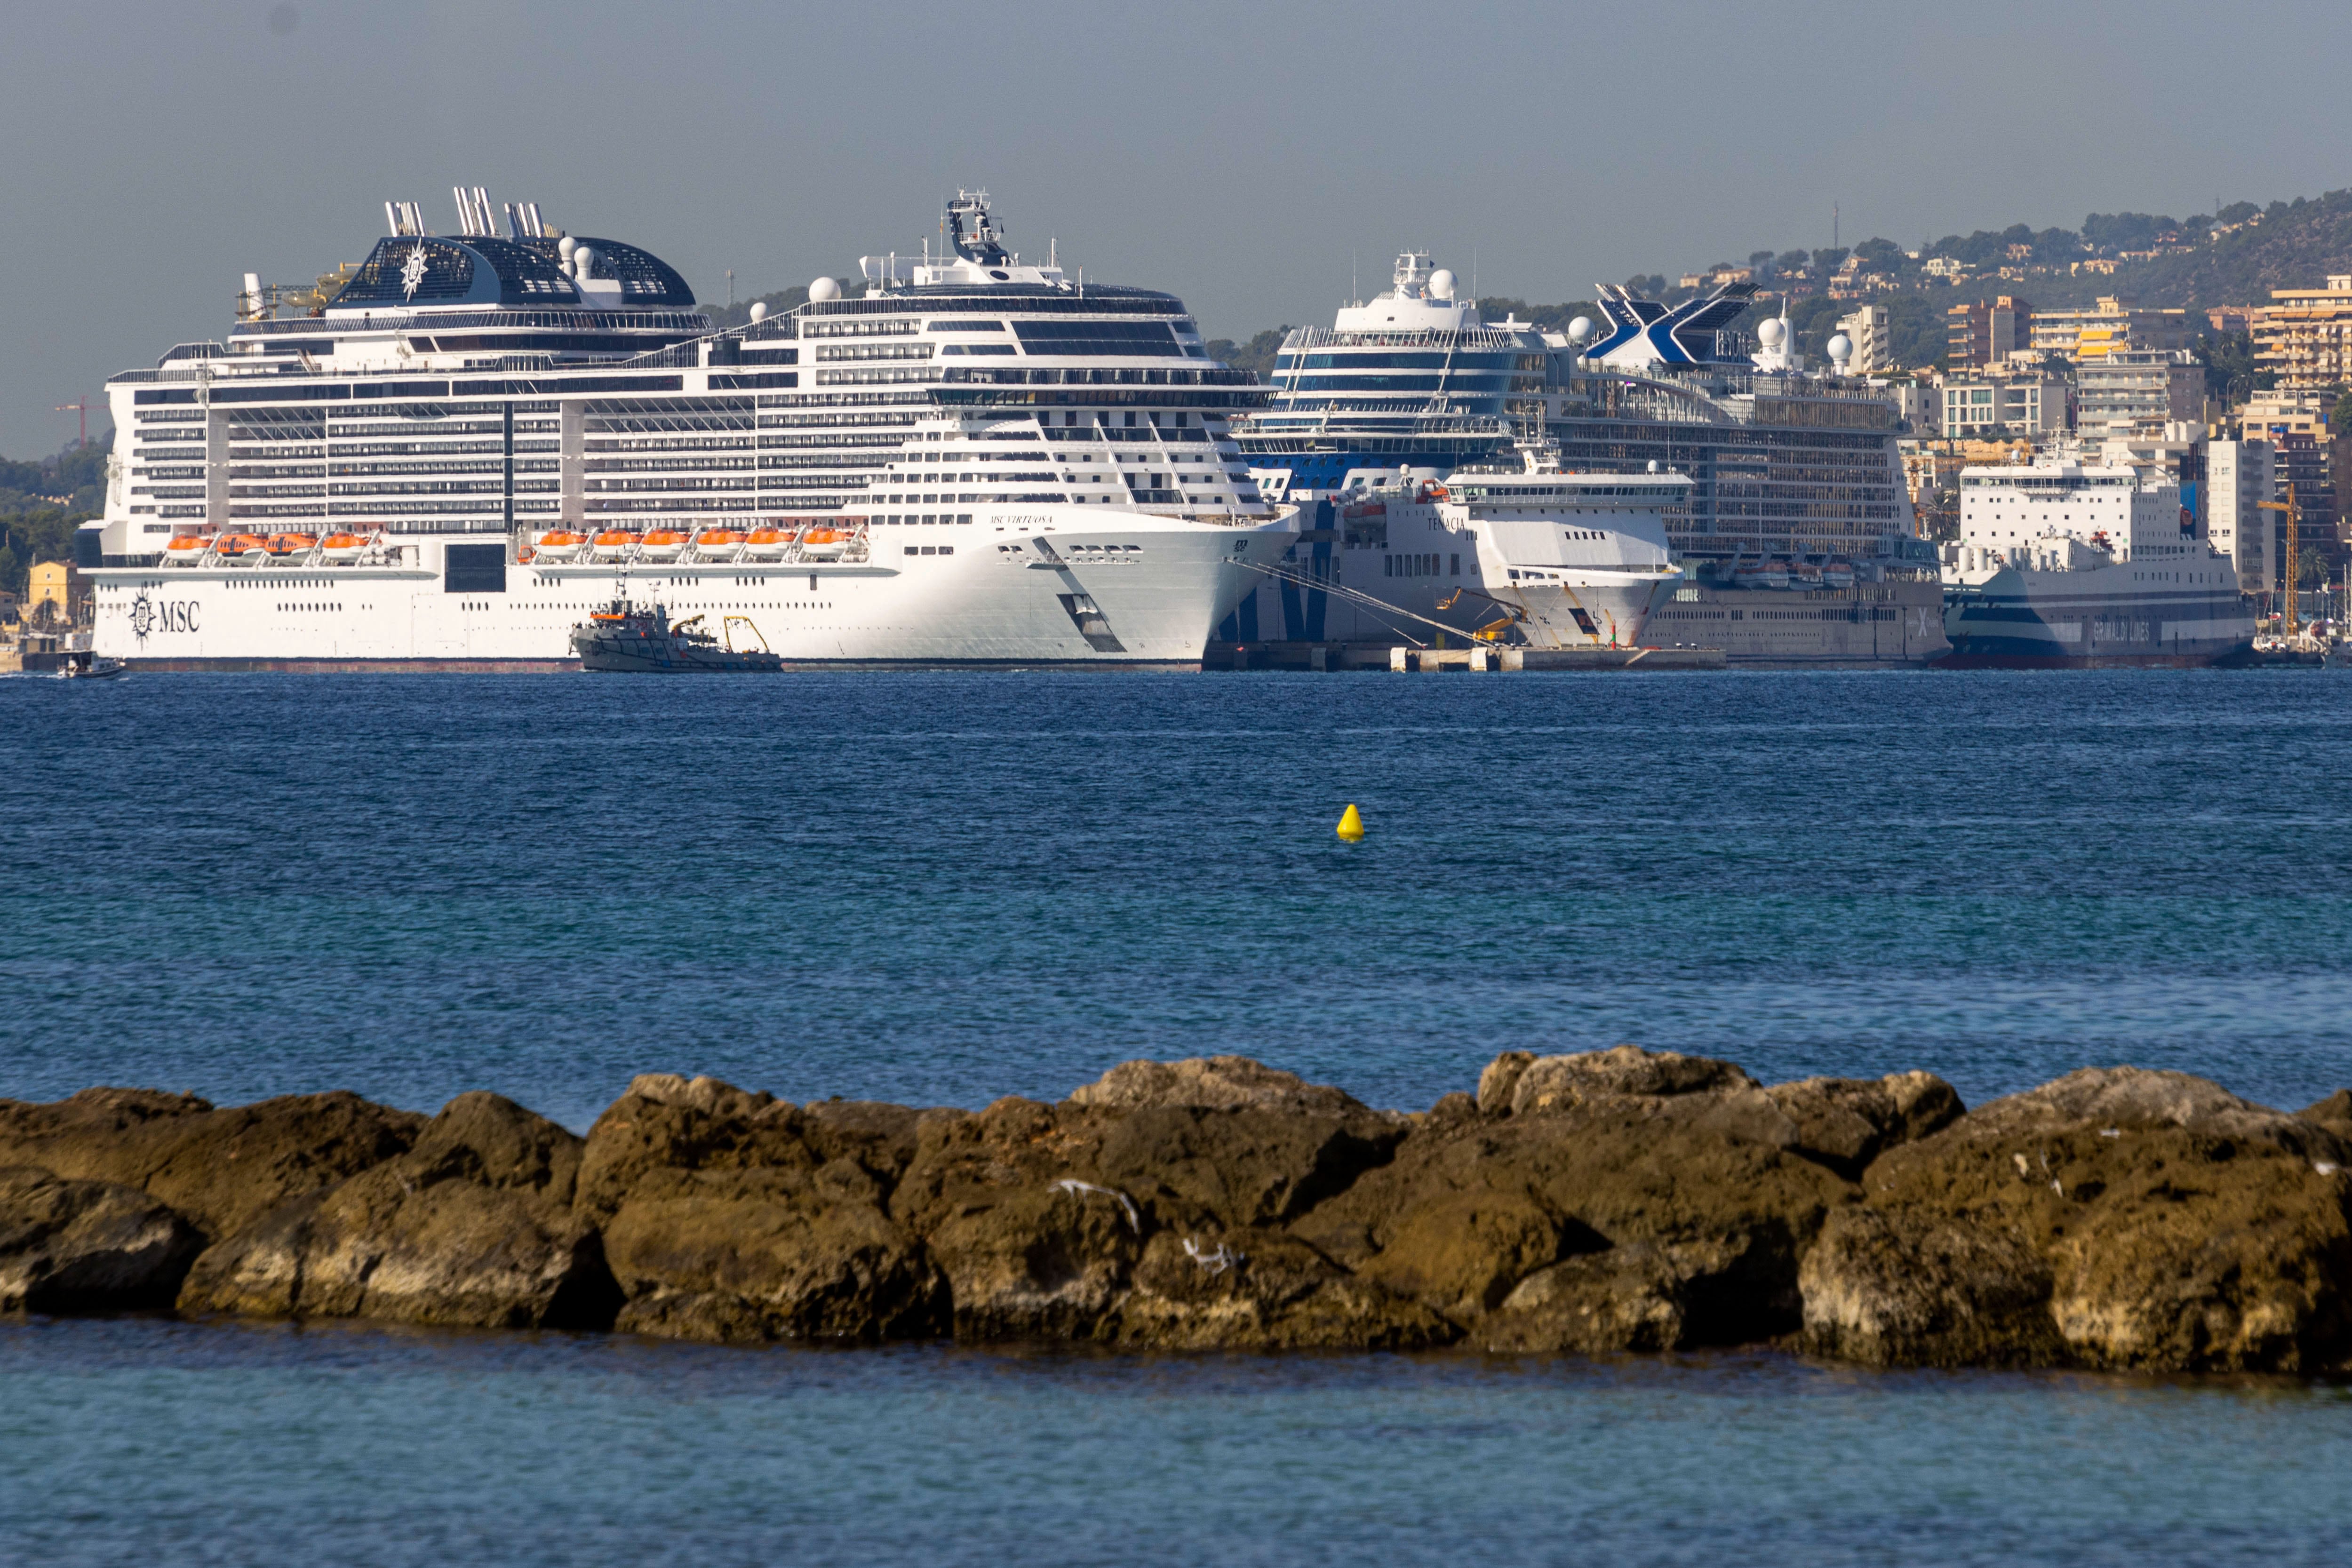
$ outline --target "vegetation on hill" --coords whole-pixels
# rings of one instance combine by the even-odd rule
[[[27,463],[0,459],[0,590],[21,596],[26,589],[30,566],[40,560],[71,559],[73,529],[84,519],[99,515],[103,508],[106,459],[110,444],[102,438],[89,444],[71,444],[51,457]]]

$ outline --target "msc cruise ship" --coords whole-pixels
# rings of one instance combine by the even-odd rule
[[[196,668],[568,667],[572,627],[623,592],[803,663],[1198,663],[1211,632],[1295,540],[1295,511],[1259,492],[1228,433],[1230,419],[1265,398],[1254,377],[1212,361],[1182,301],[1166,293],[1089,283],[1006,250],[981,192],[950,204],[940,254],[866,257],[862,294],[819,278],[803,307],[719,331],[676,270],[636,246],[553,231],[531,204],[494,206],[478,186],[457,191],[458,233],[428,234],[415,204],[386,204],[388,235],[293,305],[249,274],[226,340],[187,343],[107,384],[116,433],[105,514],[77,537],[77,557],[95,587],[97,649],[145,666]]]

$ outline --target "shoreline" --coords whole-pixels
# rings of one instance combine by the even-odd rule
[[[709,1080],[645,1074],[582,1137],[493,1093],[463,1093],[432,1119],[334,1092],[228,1108],[152,1090],[95,1089],[47,1104],[0,1100],[0,1312],[57,1316],[113,1312],[625,1333],[715,1343],[917,1343],[1124,1352],[1477,1351],[1519,1355],[1755,1350],[1850,1364],[2342,1377],[2352,1364],[2352,1090],[2291,1114],[2248,1103],[2202,1078],[2129,1068],[2089,1069],[1971,1110],[1930,1073],[1761,1085],[1730,1062],[1625,1047],[1562,1057],[1508,1052],[1426,1112],[1388,1113],[1238,1056],[1124,1064],[1055,1103],[1008,1097],[977,1112],[833,1100],[798,1105]]]

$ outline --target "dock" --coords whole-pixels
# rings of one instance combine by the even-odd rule
[[[1268,641],[1242,643],[1217,642],[1209,643],[1202,663],[1203,670],[1266,670],[1507,673],[1536,671],[1594,673],[1616,671],[1655,672],[1723,670],[1727,663],[1723,650],[1691,647],[1624,648],[1595,647],[1550,649],[1477,643],[1458,647],[1415,648],[1387,643]]]

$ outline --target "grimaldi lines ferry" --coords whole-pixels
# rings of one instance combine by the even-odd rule
[[[108,384],[116,433],[105,514],[76,538],[96,600],[95,646],[142,666],[186,668],[572,667],[572,629],[618,595],[658,601],[673,618],[740,619],[792,663],[1199,663],[1211,632],[1295,540],[1295,509],[1268,500],[1243,468],[1228,421],[1265,398],[1254,377],[1212,361],[1181,300],[1163,292],[1094,284],[1006,250],[982,193],[959,193],[938,255],[866,257],[857,298],[820,278],[803,306],[719,331],[674,268],[633,245],[552,231],[530,204],[505,205],[503,235],[486,191],[458,189],[459,232],[427,234],[414,203],[386,204],[389,235],[300,297],[248,276],[227,340],[185,344]]]
[[[2198,517],[2181,506],[2178,486],[2145,482],[2134,468],[2056,459],[2034,465],[1969,467],[1960,474],[1960,538],[1942,548],[1950,666],[2054,667],[2200,666],[2231,662],[2251,655],[2255,622],[2231,559],[2213,548]]]

